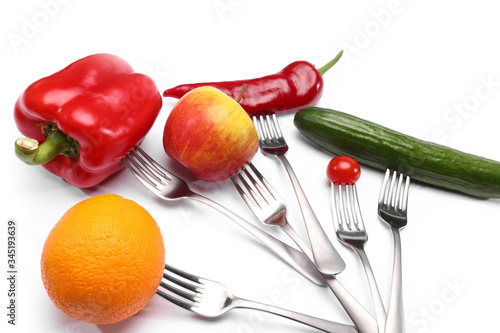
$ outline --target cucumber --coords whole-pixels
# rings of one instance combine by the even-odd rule
[[[352,157],[362,164],[383,170],[389,169],[404,173],[417,181],[483,198],[500,198],[500,166],[499,162],[412,137],[360,118],[335,110],[316,107],[310,107],[299,110],[294,116],[294,124],[301,134],[310,140],[328,151],[338,155],[347,155]]]

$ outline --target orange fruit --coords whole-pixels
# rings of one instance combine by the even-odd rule
[[[115,323],[133,315],[143,308],[153,297],[161,281],[165,260],[163,237],[157,224],[151,215],[142,207],[135,202],[113,194],[95,196],[79,203],[68,210],[51,230],[44,245],[41,260],[41,272],[43,283],[49,297],[56,307],[74,319],[95,324],[108,324]]]

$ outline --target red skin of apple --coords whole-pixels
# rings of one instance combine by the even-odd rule
[[[190,170],[197,179],[212,182],[226,179],[240,171],[245,164],[249,163],[258,150],[258,134],[251,119],[244,109],[234,100],[216,88],[208,87],[201,87],[193,90],[182,97],[173,108],[165,124],[163,140],[164,149],[168,156],[178,161]]]

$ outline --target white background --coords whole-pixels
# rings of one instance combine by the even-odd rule
[[[235,310],[216,320],[205,320],[156,296],[139,314],[115,325],[99,326],[74,321],[55,308],[45,293],[40,276],[39,257],[47,234],[65,211],[78,202],[98,194],[115,193],[137,201],[155,217],[164,235],[167,263],[227,285],[235,294],[348,324],[349,320],[331,293],[306,281],[226,217],[200,203],[185,201],[169,203],[160,201],[125,170],[92,189],[82,190],[70,186],[40,167],[29,167],[16,160],[13,151],[14,140],[20,136],[13,121],[13,106],[18,96],[31,83],[89,54],[110,52],[126,59],[138,71],[152,76],[160,91],[180,83],[251,78],[273,73],[296,60],[307,60],[320,67],[344,48],[344,58],[325,75],[325,92],[318,105],[348,112],[409,134],[499,161],[500,56],[498,11],[494,1],[480,0],[273,1],[253,0],[159,1],[32,0],[2,2],[0,10],[1,34],[0,86],[2,181],[0,248],[0,319],[2,332],[166,332],[311,332],[315,330],[284,319],[247,310]],[[405,313],[408,333],[437,332],[496,331],[500,293],[497,274],[499,221],[499,200],[482,200],[413,183],[410,193],[409,223],[402,233]],[[337,242],[331,220],[328,183],[324,171],[332,155],[314,146],[299,134],[293,124],[293,113],[278,116],[291,150],[287,154],[320,220],[348,266],[338,277],[345,287],[371,311],[369,294],[360,263],[352,251]],[[388,299],[392,266],[392,237],[389,229],[376,218],[376,203],[383,172],[363,168],[358,188],[364,218],[370,237],[367,248],[384,300]],[[247,219],[255,221],[229,181],[207,183],[196,180],[165,155],[162,146],[162,129],[175,100],[165,98],[163,109],[142,147],[161,163],[185,177],[197,191],[225,205]],[[290,184],[278,160],[258,153],[253,161],[288,201],[290,222],[302,236],[304,228]],[[17,326],[7,325],[7,268],[6,223],[11,218],[17,222]]]

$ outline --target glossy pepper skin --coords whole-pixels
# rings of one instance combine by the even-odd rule
[[[162,99],[154,82],[147,76],[134,72],[130,65],[119,57],[109,54],[96,54],[78,60],[55,74],[41,79],[30,85],[18,99],[15,106],[14,116],[17,127],[23,135],[41,142],[41,148],[49,136],[57,135],[68,140],[72,146],[69,153],[59,154],[47,162],[26,162],[30,164],[41,164],[50,172],[62,178],[71,185],[81,188],[93,187],[123,167],[122,159],[138,144],[142,141],[152,126],[162,106]]]
[[[277,73],[253,79],[243,80],[184,84],[165,90],[163,94],[164,97],[180,98],[189,91],[202,86],[210,86],[218,89],[234,99],[237,99],[244,84],[248,84],[239,102],[250,116],[274,113],[282,113],[295,110],[314,105],[321,98],[324,87],[324,83],[322,75],[338,61],[342,54],[342,50],[334,59],[320,69],[316,69],[312,64],[306,61],[297,61],[290,64]]]

